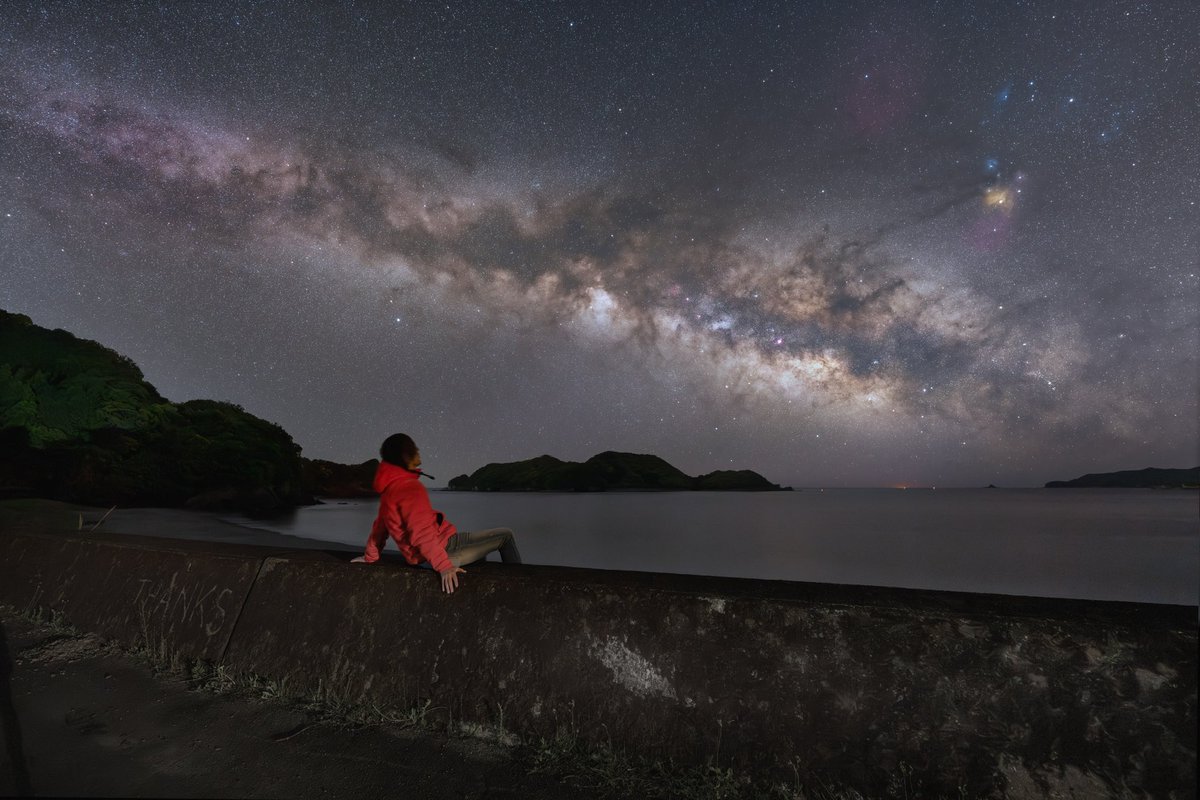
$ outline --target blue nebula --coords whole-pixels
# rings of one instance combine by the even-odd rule
[[[1013,87],[1011,82],[1005,84],[1003,88],[994,95],[993,102],[993,112],[999,112],[1007,104]]]

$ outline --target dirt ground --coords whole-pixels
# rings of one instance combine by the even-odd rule
[[[258,798],[574,798],[588,796],[551,775],[528,774],[527,760],[514,748],[492,742],[383,725],[353,727],[317,719],[286,705],[194,689],[181,677],[155,673],[150,664],[92,635],[69,634],[51,625],[35,624],[8,611],[0,611],[0,730],[4,744],[0,759],[0,795]]]

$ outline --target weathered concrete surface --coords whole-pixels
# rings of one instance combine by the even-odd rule
[[[48,608],[62,613],[74,626],[131,644],[141,641],[153,647],[161,644],[185,656],[217,660],[225,651],[238,614],[261,563],[261,552],[240,548],[101,534],[0,534],[0,601],[20,609]]]
[[[456,718],[542,735],[566,728],[584,740],[612,742],[642,754],[698,764],[710,760],[756,775],[823,785],[847,785],[876,797],[899,779],[925,794],[982,797],[1196,797],[1197,608],[1056,600],[488,564],[471,566],[458,593],[446,597],[430,572],[389,564],[351,565],[326,554],[261,551],[262,560],[224,657],[229,665],[351,700],[406,707],[426,699]],[[137,555],[140,547],[108,545],[112,568],[133,572],[166,557]],[[72,582],[70,592],[103,591],[104,587]],[[202,546],[187,560],[208,561]],[[221,548],[213,560],[234,558]]]
[[[546,734],[567,725],[586,738],[620,741],[637,750],[692,762],[711,758],[755,772],[790,774],[792,765],[820,779],[880,792],[906,770],[927,789],[953,794],[963,785],[971,795],[1043,796],[1057,791],[1085,795],[1195,796],[1196,610],[1125,604],[1071,602],[696,578],[601,574],[591,571],[477,564],[455,596],[442,595],[430,573],[401,568],[334,565],[293,558],[266,562],[228,654],[231,663],[362,701],[409,704],[426,698],[458,717]]]
[[[314,719],[285,705],[190,690],[177,676],[155,676],[146,665],[91,635],[77,638],[0,613],[0,796],[276,798],[424,798],[428,800],[568,800],[578,797],[578,790],[561,785],[557,775],[529,775],[521,756],[501,744],[383,725],[349,728]]]

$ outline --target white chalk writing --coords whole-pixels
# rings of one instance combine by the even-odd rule
[[[180,585],[177,572],[172,574],[168,585],[148,579],[140,579],[134,603],[145,620],[155,616],[165,622],[178,622],[186,625],[194,624],[202,630],[207,637],[212,637],[221,631],[227,617],[226,598],[233,594],[233,590],[215,585],[202,585],[196,586]]]

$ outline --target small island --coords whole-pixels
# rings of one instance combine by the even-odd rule
[[[1200,466],[1188,469],[1147,468],[1140,470],[1129,470],[1106,473],[1092,473],[1067,481],[1051,481],[1045,484],[1045,488],[1194,488],[1200,485]]]
[[[605,451],[581,463],[566,461],[547,455],[510,463],[491,463],[468,475],[461,475],[449,481],[449,489],[457,491],[518,492],[545,491],[598,492],[607,491],[792,491],[789,487],[773,484],[752,470],[721,470],[694,477],[688,475],[656,455]]]

